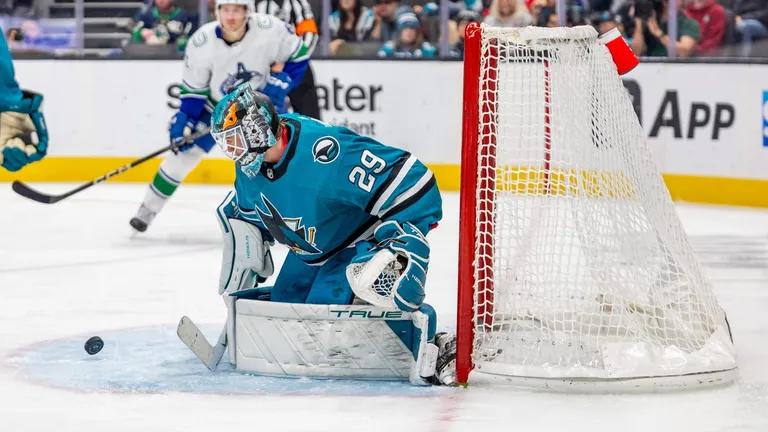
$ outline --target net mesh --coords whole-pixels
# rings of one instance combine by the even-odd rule
[[[550,29],[497,29],[484,26],[481,47],[476,238],[474,272],[474,312],[475,334],[472,357],[476,368],[524,376],[559,377],[613,377],[679,374],[735,367],[735,361],[723,314],[695,258],[644,137],[643,132],[607,49],[597,41],[592,28]]]

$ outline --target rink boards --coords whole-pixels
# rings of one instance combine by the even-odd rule
[[[657,161],[675,200],[768,207],[768,65],[645,63],[625,77],[625,86],[629,91]],[[123,61],[27,60],[15,62],[20,85],[45,94],[45,112],[52,137],[48,159],[17,174],[0,173],[0,180],[71,182],[87,181],[133,159],[165,145],[167,123],[176,108],[181,61]],[[442,190],[458,190],[461,131],[462,68],[460,62],[405,62],[316,60],[314,66],[323,120],[346,126],[390,144],[408,149],[426,162],[434,171]],[[187,179],[194,183],[230,183],[234,176],[232,166],[215,150]],[[148,181],[156,170],[157,160],[118,176],[114,181]]]

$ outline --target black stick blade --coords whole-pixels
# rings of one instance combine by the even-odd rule
[[[42,193],[35,190],[31,188],[25,184],[19,181],[14,181],[12,184],[12,189],[20,195],[37,202],[48,204],[53,204],[66,197],[66,195],[62,196],[55,196]]]

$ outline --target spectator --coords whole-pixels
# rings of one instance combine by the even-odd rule
[[[34,2],[31,0],[0,0],[0,15],[4,15],[27,18],[36,18],[38,17]]]
[[[554,9],[556,8],[556,0],[533,0],[530,5],[527,9],[530,11],[534,18],[535,22],[537,17],[539,12],[542,8],[546,7]]]
[[[133,18],[136,23],[132,31],[131,42],[136,43],[142,43],[150,45],[160,45],[175,44],[178,51],[183,52],[193,27],[193,23],[188,14],[182,9],[174,5],[173,0],[154,0],[151,6],[147,5]]]
[[[558,27],[558,17],[556,11],[554,7],[545,6],[540,9],[536,18],[536,26],[543,27]]]
[[[193,24],[193,27],[190,35],[194,34],[200,27],[203,24],[217,20],[216,11],[216,0],[206,0],[206,6],[205,16],[202,16],[202,20],[201,22],[200,5],[200,0],[175,0],[175,4],[185,10]]]
[[[463,58],[464,53],[465,31],[468,24],[472,22],[478,23],[482,22],[482,18],[478,13],[471,10],[465,10],[458,13],[456,17],[457,26],[456,29],[458,36],[458,40],[451,48],[449,55],[456,58]]]
[[[398,16],[397,21],[397,35],[396,40],[386,42],[381,48],[378,53],[378,57],[399,58],[428,58],[436,56],[436,50],[434,46],[424,40],[420,22],[415,14],[411,12],[407,12]]]
[[[481,15],[481,16],[486,14],[488,5],[490,4],[490,0],[450,0],[446,3],[450,20],[455,20],[456,15],[461,11],[466,10],[474,11]],[[413,6],[414,12],[418,15],[423,11],[419,9],[430,9],[434,7],[434,12],[439,15],[439,8],[438,4],[442,3],[437,0],[418,0],[417,3],[422,3],[426,1],[423,6],[415,5]],[[431,2],[434,6],[430,5]]]
[[[590,22],[597,31],[601,35],[606,33],[616,27],[623,35],[624,31],[624,28],[618,15],[615,15],[608,10],[604,10],[602,11],[593,13],[590,18]]]
[[[634,20],[634,32],[631,37],[631,47],[638,56],[651,56],[662,57],[668,55],[667,46],[669,39],[667,32],[668,6],[667,0],[638,0],[632,10],[632,16]],[[701,37],[701,31],[698,23],[694,20],[687,17],[681,9],[677,15],[677,33],[676,49],[678,57],[690,57],[694,52]]]
[[[724,8],[714,0],[688,0],[685,6],[685,11],[688,16],[698,22],[701,32],[701,38],[695,49],[695,54],[704,56],[715,54],[723,44],[726,27],[726,13]]]
[[[383,42],[394,40],[396,35],[397,27],[396,19],[399,14],[410,11],[410,7],[400,5],[400,0],[376,0],[373,9],[375,20],[371,35],[372,40]]]
[[[429,1],[421,5],[413,5],[412,10],[418,17],[422,24],[422,29],[426,40],[432,43],[436,43],[440,40],[443,30],[440,15],[439,5],[434,1]],[[451,21],[451,15],[450,2],[448,2],[449,24],[455,21]],[[449,27],[448,31],[450,35],[451,28]]]
[[[738,2],[734,8],[736,30],[741,40],[741,55],[746,57],[751,55],[753,41],[761,39],[768,38],[768,0],[742,0]]]
[[[457,3],[463,3],[461,10],[470,10],[474,11],[478,13],[482,13],[486,5],[483,0],[461,0]]]
[[[493,0],[491,4],[489,12],[484,21],[485,24],[496,27],[523,27],[533,24],[533,18],[525,6],[523,0]]]
[[[373,12],[368,8],[363,6],[361,2],[357,0],[338,0],[338,4],[329,17],[329,25],[331,33],[331,40],[329,47],[331,54],[335,55],[343,44],[349,42],[360,42],[370,40],[371,33],[375,22],[375,18]]]

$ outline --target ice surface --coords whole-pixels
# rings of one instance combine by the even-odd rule
[[[452,431],[538,430],[543,431],[767,431],[768,423],[768,211],[687,205],[678,208],[692,243],[714,285],[719,300],[728,313],[739,355],[740,377],[735,385],[725,388],[674,394],[622,395],[568,395],[516,390],[501,386],[471,386],[467,389],[414,388],[406,384],[282,379],[242,375],[225,368],[211,375],[175,337],[175,323],[185,313],[201,324],[213,340],[226,313],[217,293],[220,237],[213,212],[227,190],[222,187],[183,186],[145,235],[131,238],[127,222],[144,194],[144,186],[105,184],[54,205],[35,204],[15,195],[8,187],[0,189],[0,326],[0,431],[273,431],[377,430]],[[454,328],[458,194],[444,194],[445,219],[429,237],[433,249],[427,299],[439,310],[439,328]],[[92,334],[104,337],[105,349],[95,356],[87,356],[82,345]],[[38,185],[40,190],[54,192],[68,190],[72,185]]]

